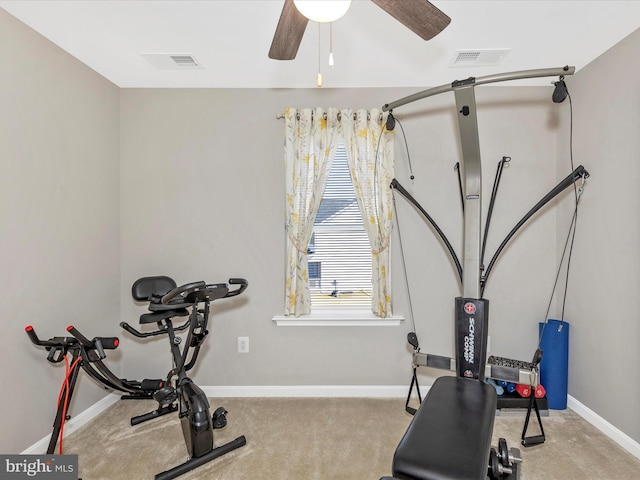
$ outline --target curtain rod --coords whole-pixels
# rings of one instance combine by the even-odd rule
[[[285,118],[285,116],[284,112],[279,112],[281,113],[276,113],[275,117],[279,120]],[[339,112],[338,111],[337,116],[338,121],[342,120],[341,119],[341,113]],[[379,121],[382,121],[383,117],[383,113],[379,113]],[[328,115],[324,112],[323,117],[326,121]],[[395,119],[396,118],[401,118],[401,116],[396,114],[394,114]],[[356,117],[356,113],[353,114],[353,118],[355,121]],[[368,112],[367,117],[367,119],[370,120],[370,115]],[[297,114],[297,118],[299,121],[299,114]],[[312,119],[313,117],[313,110],[312,112]]]

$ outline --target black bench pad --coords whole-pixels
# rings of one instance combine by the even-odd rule
[[[486,480],[493,427],[497,403],[497,395],[493,387],[481,381],[459,377],[440,377],[434,382],[399,444],[394,455],[393,464],[393,478],[408,480]]]

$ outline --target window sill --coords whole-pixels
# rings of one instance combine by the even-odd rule
[[[320,309],[318,308],[310,314],[297,317],[280,315],[276,315],[271,319],[280,327],[317,327],[321,326],[338,327],[383,327],[399,326],[404,321],[404,317],[400,315],[394,315],[389,318],[381,318],[376,316],[368,310],[354,309],[334,309],[328,308]]]

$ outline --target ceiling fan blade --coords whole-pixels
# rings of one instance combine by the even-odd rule
[[[448,26],[451,21],[449,17],[427,0],[371,0],[377,5],[404,25],[425,40],[429,40],[438,34]]]
[[[281,15],[274,35],[268,56],[273,59],[280,60],[290,60],[295,58],[304,33],[309,20],[298,11],[292,0],[285,0]]]

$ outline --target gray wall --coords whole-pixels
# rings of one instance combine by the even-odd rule
[[[3,262],[0,279],[6,309],[1,321],[9,345],[0,352],[12,394],[2,398],[3,432],[0,451],[19,452],[48,433],[62,371],[45,363],[44,353],[29,345],[22,328],[34,323],[43,336],[59,335],[70,322],[96,334],[119,335],[124,340],[112,363],[128,377],[157,376],[169,368],[165,344],[154,341],[142,346],[120,332],[119,320],[134,321],[145,308],[132,302],[129,288],[135,278],[164,273],[181,282],[202,279],[213,282],[244,275],[251,284],[245,295],[216,305],[209,339],[193,377],[202,385],[405,385],[409,382],[411,357],[404,337],[413,328],[409,318],[401,327],[277,328],[270,318],[282,312],[284,244],[283,217],[282,121],[274,118],[287,106],[376,107],[417,89],[201,90],[120,90],[0,10],[0,100],[3,113],[0,130]],[[584,163],[594,175],[584,201],[576,248],[568,318],[572,323],[570,393],[638,441],[640,436],[632,401],[638,389],[619,366],[638,366],[638,348],[619,349],[620,337],[638,339],[638,327],[622,305],[637,285],[636,225],[630,218],[638,200],[632,186],[637,173],[626,159],[637,158],[638,96],[630,83],[618,82],[615,96],[607,95],[609,63],[637,72],[637,62],[631,53],[639,41],[637,33],[570,80],[576,108],[576,163]],[[566,106],[550,103],[551,87],[480,87],[477,92],[486,195],[490,190],[497,161],[505,154],[514,158],[503,177],[488,247],[490,254],[518,219],[566,173]],[[537,344],[537,325],[544,317],[572,198],[567,193],[543,210],[514,240],[497,264],[485,295],[491,300],[491,344],[493,353],[528,360]],[[397,138],[397,174],[440,224],[460,252],[461,218],[454,163],[460,159],[452,97],[440,96],[399,109],[416,180],[414,185],[408,180],[407,153],[399,130]],[[447,355],[453,353],[452,299],[460,293],[450,261],[428,227],[400,198],[398,206],[417,331],[424,351]],[[409,315],[399,248],[393,250],[394,312]],[[81,382],[74,411],[82,411],[105,394],[88,381]],[[251,338],[251,354],[236,354],[236,336]],[[26,432],[19,417],[28,414],[32,427]],[[423,370],[424,383],[442,372]],[[624,238],[611,249],[602,248],[615,238]],[[610,390],[599,386],[604,377]],[[596,345],[604,355],[592,353]]]
[[[93,335],[112,334],[119,315],[120,296],[119,275],[119,119],[118,88],[0,9],[0,289],[2,301],[0,361],[3,367],[3,393],[0,397],[0,416],[3,432],[0,436],[0,453],[18,453],[50,432],[58,391],[64,377],[64,367],[58,364],[54,367],[46,361],[46,350],[32,346],[24,332],[25,325],[33,324],[43,338],[64,335],[66,325],[73,324]],[[84,378],[79,384],[72,411],[80,413],[105,395]]]
[[[637,218],[640,205],[640,191],[637,186],[640,176],[640,94],[637,78],[640,73],[640,29],[635,32],[579,72],[569,83],[573,100],[574,116],[574,156],[577,163],[583,163],[592,174],[582,199],[579,213],[577,239],[571,270],[571,283],[566,318],[571,324],[569,392],[578,400],[640,443],[640,417],[637,413],[637,400],[640,396],[640,386],[636,380],[640,361],[640,324],[634,303],[640,290],[640,225]],[[558,249],[563,241],[572,211],[563,209],[558,225]],[[564,155],[558,160],[567,164],[568,157]],[[561,152],[568,152],[566,144],[561,146]]]
[[[251,284],[245,295],[233,301],[221,302],[213,317],[212,334],[195,376],[201,385],[404,385],[409,383],[411,360],[405,338],[411,327],[409,320],[399,327],[284,328],[275,326],[270,317],[282,313],[284,248],[283,211],[283,122],[275,117],[288,106],[378,107],[416,90],[385,89],[319,90],[201,90],[124,89],[121,93],[122,317],[132,319],[143,310],[131,301],[128,285],[141,275],[168,274],[181,283],[194,280],[223,281],[232,276],[245,276]],[[505,154],[514,158],[506,171],[495,213],[488,252],[492,251],[521,216],[556,183],[557,106],[550,101],[550,88],[505,87],[478,90],[483,155],[486,160],[486,191],[489,195],[497,162]],[[485,293],[491,299],[493,351],[529,360],[537,344],[537,322],[543,318],[555,266],[555,209],[549,208],[525,229],[504,254]],[[461,214],[454,165],[460,157],[455,131],[453,95],[424,101],[398,111],[405,130],[416,180],[412,187],[408,179],[406,149],[399,128],[397,142],[397,173],[447,232],[460,252]],[[425,349],[445,355],[453,353],[453,298],[460,293],[450,261],[423,221],[399,198],[399,212],[418,331]],[[164,343],[131,349],[132,339],[122,342],[126,376],[151,375],[165,354]],[[409,315],[398,247],[393,260],[395,313]],[[236,353],[237,336],[250,336],[251,353]]]

